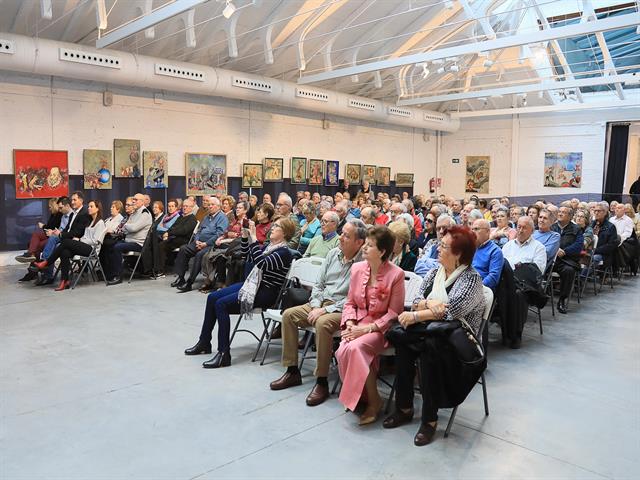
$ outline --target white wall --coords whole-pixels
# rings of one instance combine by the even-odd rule
[[[398,172],[415,172],[417,181],[434,170],[436,145],[435,139],[423,141],[423,131],[327,116],[331,128],[322,130],[323,115],[233,100],[168,94],[158,104],[150,92],[113,89],[115,102],[109,107],[102,106],[104,85],[56,79],[51,85],[49,78],[0,73],[0,174],[13,174],[12,149],[49,149],[68,150],[70,174],[82,174],[82,149],[112,149],[114,138],[140,139],[142,150],[169,151],[169,175],[185,175],[184,152],[204,152],[226,154],[229,176],[240,176],[242,162],[261,162],[264,157],[285,157],[285,177],[289,176],[289,157],[294,156],[339,160],[342,177],[345,163],[372,164],[391,167],[393,176]]]

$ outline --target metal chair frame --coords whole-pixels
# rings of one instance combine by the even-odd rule
[[[87,268],[91,276],[93,281],[98,281],[97,272],[99,270],[106,285],[108,281],[104,272],[99,256],[99,251],[96,246],[92,246],[92,250],[88,256],[82,256],[76,255],[71,260],[72,267],[70,272],[73,274],[75,265],[77,275],[71,285],[71,289],[73,290]]]
[[[552,315],[555,319],[555,310],[553,288],[552,283],[552,279],[553,271],[557,257],[557,252],[552,259],[548,261],[545,269],[541,283],[544,292],[549,294],[550,296],[552,312]],[[529,307],[529,311],[533,311],[537,313],[539,326],[539,330],[541,335],[543,334],[543,329],[541,315],[541,309],[536,306],[534,311],[532,307]]]

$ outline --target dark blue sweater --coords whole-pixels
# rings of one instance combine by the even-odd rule
[[[479,273],[483,280],[483,285],[492,289],[496,288],[500,279],[504,261],[504,258],[501,250],[493,241],[487,241],[477,249],[472,262],[474,269]]]

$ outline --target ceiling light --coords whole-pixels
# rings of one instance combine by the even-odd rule
[[[429,71],[427,63],[423,63],[422,66],[422,78],[424,79],[429,75],[430,71]]]
[[[440,67],[437,69],[437,73],[440,74],[444,73],[445,72],[445,68],[444,67]]]
[[[235,5],[233,4],[231,0],[227,0],[226,5],[222,13],[225,18],[228,19],[235,13],[236,9]]]
[[[489,68],[495,63],[492,60],[488,59],[484,61],[483,65],[488,68]]]
[[[450,66],[450,71],[453,72],[458,72],[459,70],[459,66],[457,65],[454,65]]]

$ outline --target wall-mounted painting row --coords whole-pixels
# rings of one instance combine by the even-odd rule
[[[16,199],[48,198],[63,196],[67,196],[69,192],[68,151],[38,150],[14,150],[14,166],[16,193]]]
[[[544,184],[545,187],[565,188],[581,188],[582,172],[582,152],[551,152],[545,153]]]

